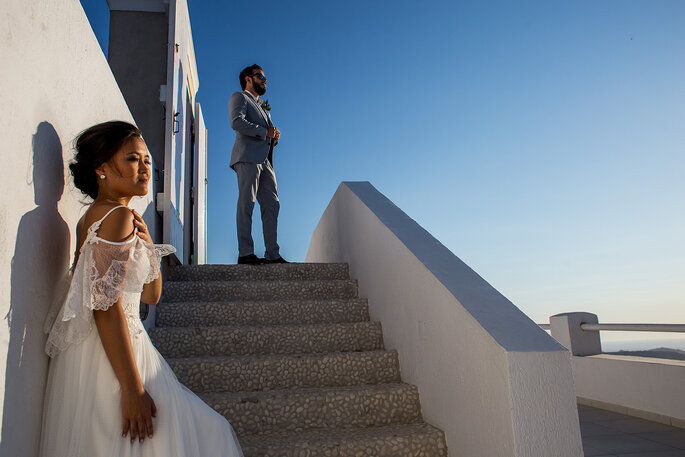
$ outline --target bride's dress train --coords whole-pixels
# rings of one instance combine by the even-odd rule
[[[115,243],[97,237],[97,229],[110,212],[90,227],[76,264],[66,298],[54,319],[49,318],[50,328],[46,350],[51,357],[45,398],[40,457],[234,457],[243,456],[230,424],[178,381],[169,366],[152,344],[139,318],[139,302],[143,285],[158,277],[160,258],[174,251],[173,246],[149,244],[135,235],[130,241]],[[93,310],[106,310],[120,298],[124,307],[134,355],[144,387],[155,402],[157,413],[153,419],[154,435],[141,443],[122,436],[121,392],[118,381],[102,345],[92,314]]]

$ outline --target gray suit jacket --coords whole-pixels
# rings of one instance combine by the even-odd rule
[[[271,161],[271,155],[273,147],[273,142],[271,138],[267,138],[267,126],[272,125],[270,117],[253,99],[250,95],[244,92],[236,92],[231,95],[228,107],[231,127],[236,131],[236,137],[231,156],[230,164],[231,168],[237,162],[263,163],[268,157]]]

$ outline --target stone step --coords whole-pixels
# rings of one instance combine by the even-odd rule
[[[332,299],[357,298],[358,294],[357,280],[314,280],[308,281],[286,280],[264,280],[262,281],[168,281],[164,283],[162,299],[164,302],[195,301],[279,300],[288,299]]]
[[[216,393],[199,394],[201,398],[214,409],[228,419],[238,435],[263,434],[286,432],[299,432],[316,429],[348,428],[417,423],[422,421],[420,407],[418,389],[414,386],[402,383],[365,386],[335,387],[266,391],[258,392]]]
[[[326,457],[330,456],[349,457],[365,456],[386,457],[447,457],[447,449],[443,432],[426,423],[362,428],[321,430],[293,433],[289,432],[265,435],[250,435],[239,438],[245,457]]]
[[[255,356],[209,357],[177,358],[167,360],[180,382],[195,392],[238,392],[333,386],[346,386],[372,384],[399,383],[400,379],[399,365],[397,351],[386,351],[343,352],[319,354],[275,354]]]
[[[209,327],[180,327],[154,328],[149,331],[150,338],[157,349],[165,357],[177,358],[182,357],[247,355],[252,354],[280,354],[367,351],[384,349],[380,322],[368,322],[306,325]]]
[[[244,302],[193,302],[161,303],[156,306],[156,326],[161,327],[204,326],[225,325],[278,325],[356,322],[369,320],[368,303],[366,299],[358,298],[354,299],[316,300],[287,300]]]
[[[228,280],[232,281],[239,280],[344,280],[349,279],[349,269],[347,264],[341,263],[330,264],[326,263],[292,263],[290,264],[245,265],[180,265],[172,268],[167,278],[168,281],[189,281]]]

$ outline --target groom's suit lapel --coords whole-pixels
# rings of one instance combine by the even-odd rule
[[[264,120],[265,121],[267,126],[271,125],[270,119],[268,117],[264,111],[257,103],[252,97],[252,96],[246,93],[245,92],[245,96]]]

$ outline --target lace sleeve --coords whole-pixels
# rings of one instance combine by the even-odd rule
[[[149,264],[140,260],[141,255],[134,243],[119,244],[109,243],[102,240],[96,240],[93,244],[90,261],[85,274],[89,276],[88,287],[84,292],[84,306],[89,310],[106,310],[115,303],[123,293],[135,293],[141,291],[149,269]],[[73,317],[66,314],[64,317]]]
[[[53,356],[67,348],[71,344],[78,344],[86,338],[93,327],[93,310],[107,310],[124,294],[134,294],[142,292],[143,286],[158,277],[160,272],[159,264],[161,257],[176,251],[172,246],[146,243],[136,236],[130,242],[114,243],[95,237],[85,243],[74,271],[69,291],[49,333],[46,349],[48,355]]]
[[[160,275],[160,264],[161,258],[175,252],[176,250],[173,246],[164,244],[152,244],[141,240],[141,243],[147,248],[146,251],[149,267],[148,273],[144,281],[145,284],[152,282]]]

